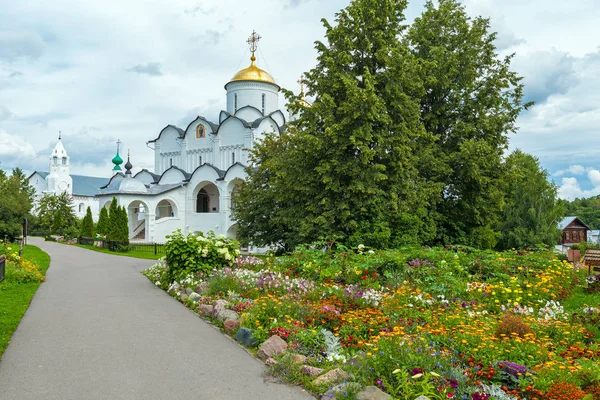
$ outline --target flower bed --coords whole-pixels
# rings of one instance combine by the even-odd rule
[[[336,380],[346,380],[339,393],[349,395],[370,386],[369,390],[381,390],[398,399],[413,399],[422,394],[432,399],[529,399],[580,398],[597,399],[600,392],[600,346],[596,345],[600,310],[597,304],[578,305],[581,309],[564,309],[563,302],[574,292],[582,293],[586,284],[584,271],[574,271],[570,264],[557,260],[551,252],[481,252],[470,249],[409,249],[373,252],[363,247],[330,251],[319,246],[301,249],[289,256],[264,259],[243,256],[230,263],[227,255],[237,254],[231,243],[224,244],[223,238],[203,237],[199,240],[191,237],[176,240],[203,244],[203,249],[228,248],[210,254],[220,255],[213,270],[188,264],[186,274],[172,270],[164,259],[143,273],[151,280],[193,309],[204,315],[246,344],[258,345],[276,334],[287,343],[288,351],[268,360],[274,370],[292,383],[301,383],[314,392],[334,394]],[[345,373],[335,370],[332,379],[322,380],[323,372],[340,367]],[[166,277],[177,276],[174,282]]]

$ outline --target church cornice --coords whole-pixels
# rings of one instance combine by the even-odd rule
[[[164,152],[158,153],[162,156],[176,156],[181,155],[181,151],[175,151],[173,152]]]
[[[191,149],[187,150],[187,154],[193,154],[208,153],[212,153],[214,149],[210,148],[198,148],[196,149]]]

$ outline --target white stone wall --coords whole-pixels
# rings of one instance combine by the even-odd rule
[[[254,107],[266,115],[279,109],[278,102],[279,98],[278,94],[279,88],[275,85],[263,82],[243,81],[229,82],[226,87],[227,93],[227,111],[231,114],[235,114],[237,110],[249,105]],[[265,96],[264,113],[262,108],[263,103],[262,99],[263,93]],[[236,95],[237,97],[237,108],[236,105]]]

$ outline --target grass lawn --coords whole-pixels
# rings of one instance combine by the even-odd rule
[[[124,256],[136,258],[157,260],[165,255],[160,253],[156,255],[152,252],[131,251],[127,252],[114,252],[107,249],[100,248],[95,246],[88,245],[74,244],[73,246],[79,247],[98,252],[119,256]]]
[[[18,283],[9,281],[7,277],[3,282],[0,282],[0,357],[1,357],[20,321],[28,308],[31,301],[40,283]],[[42,275],[45,275],[50,263],[50,256],[37,247],[30,245],[26,245],[23,252],[23,257],[32,262],[38,266]],[[6,263],[7,274],[12,265]]]

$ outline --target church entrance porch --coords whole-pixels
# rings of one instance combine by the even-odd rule
[[[198,186],[195,198],[195,213],[203,213],[220,212],[220,197],[219,190],[215,184],[206,182]]]
[[[161,200],[158,204],[156,208],[155,215],[155,219],[158,220],[164,218],[173,217],[177,217],[177,210],[175,204],[169,200]]]
[[[139,200],[137,200],[130,203],[127,208],[129,231],[129,239],[135,241],[148,241],[149,222],[148,213],[149,209],[147,204]]]

